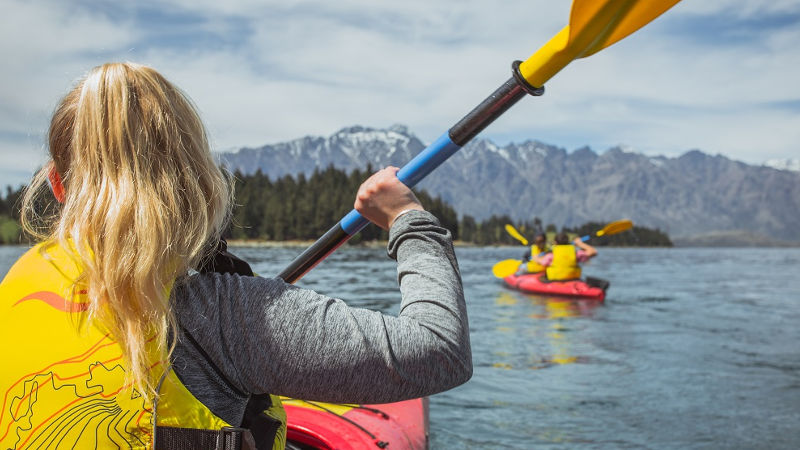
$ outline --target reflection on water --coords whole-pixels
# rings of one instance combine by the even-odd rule
[[[571,299],[563,297],[553,297],[525,294],[514,291],[499,291],[495,297],[495,332],[500,333],[518,334],[528,336],[532,339],[538,339],[543,350],[529,355],[519,355],[509,349],[497,349],[492,352],[495,361],[491,364],[493,368],[504,369],[523,368],[537,370],[557,365],[573,364],[587,359],[573,353],[571,346],[571,329],[564,323],[572,318],[592,316],[593,310],[603,302],[581,299]],[[524,362],[524,364],[516,367],[512,361]]]
[[[795,275],[799,267],[784,262],[800,260],[800,249],[603,249],[585,273],[612,281],[605,303],[531,296],[507,289],[490,275],[493,262],[515,257],[517,249],[510,248],[457,249],[468,300],[475,372],[472,381],[452,391],[434,396],[431,403],[432,448],[800,448],[800,354],[797,350],[800,333],[800,278]],[[742,276],[743,267],[771,267],[758,276]]]

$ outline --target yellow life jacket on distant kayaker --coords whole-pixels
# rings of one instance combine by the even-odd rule
[[[153,402],[146,402],[139,392],[126,383],[126,366],[120,345],[97,322],[87,323],[88,298],[84,289],[74,282],[83,271],[78,259],[58,245],[39,243],[17,261],[0,284],[0,338],[3,345],[0,355],[0,390],[3,394],[0,416],[0,449],[41,448],[116,448],[149,449],[153,447],[153,433],[156,432],[158,449],[171,448],[170,441],[190,438],[194,448],[203,448],[220,437],[230,442],[232,432],[241,433],[213,413],[190,393],[152,344],[148,350],[153,355],[150,374],[159,381],[154,428]],[[274,448],[285,448],[285,416],[284,412],[282,427],[276,434]],[[276,414],[283,412],[279,399],[275,396]]]
[[[549,280],[566,280],[577,279],[581,277],[581,269],[577,263],[577,252],[575,248],[572,244],[567,244],[563,245],[555,245],[552,247],[553,257],[551,264],[546,268],[546,275]]]
[[[541,249],[535,244],[531,246],[531,252],[529,261],[527,263],[526,270],[530,273],[538,273],[546,270],[545,266],[538,263],[537,259],[548,250],[544,249]]]

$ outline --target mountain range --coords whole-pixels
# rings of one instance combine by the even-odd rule
[[[546,223],[573,227],[589,221],[609,221],[628,217],[638,225],[662,229],[680,243],[682,239],[694,244],[708,237],[717,243],[762,245],[771,242],[800,242],[800,172],[746,164],[720,155],[711,155],[693,149],[677,157],[649,156],[615,147],[598,153],[585,146],[574,151],[533,140],[499,146],[487,139],[475,138],[416,186],[443,198],[461,214],[483,220],[492,215],[508,215],[515,219],[529,220],[536,216]],[[220,160],[231,170],[250,175],[258,170],[274,179],[285,175],[310,174],[317,169],[331,166],[348,171],[371,164],[375,169],[389,165],[401,167],[424,148],[425,144],[404,126],[395,125],[386,129],[376,129],[359,126],[346,127],[328,137],[309,136],[285,142],[221,153]]]

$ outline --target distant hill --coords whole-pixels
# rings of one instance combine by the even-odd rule
[[[796,241],[781,241],[753,232],[742,230],[732,230],[707,233],[674,239],[674,245],[684,247],[729,247],[733,246],[740,247],[796,247],[800,246],[800,242]]]
[[[500,146],[486,139],[474,139],[418,185],[435,195],[439,195],[459,212],[483,220],[492,215],[506,214],[521,220],[540,217],[544,223],[574,226],[590,221],[607,221],[630,217],[635,223],[665,231],[679,243],[703,244],[702,237],[725,236],[727,246],[752,242],[800,241],[800,172],[765,166],[756,166],[693,150],[676,158],[652,157],[614,147],[599,154],[586,147],[570,152],[562,148],[532,140]],[[314,170],[331,165],[348,171],[371,164],[376,168],[388,165],[402,166],[426,146],[403,125],[378,130],[354,125],[327,137],[305,137],[287,142],[220,154],[221,161],[231,169],[251,174],[259,169],[272,178],[299,173],[311,174]]]

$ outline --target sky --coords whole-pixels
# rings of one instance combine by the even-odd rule
[[[55,104],[90,68],[108,61],[132,61],[156,68],[193,98],[207,126],[215,151],[255,147],[310,135],[327,136],[352,124],[380,128],[402,123],[425,142],[432,142],[510,77],[510,62],[526,59],[568,23],[571,2],[565,0],[441,1],[154,0],[0,0],[0,186],[25,182],[46,159],[45,134]],[[544,97],[526,97],[480,134],[501,145],[533,139],[572,150],[587,145],[599,153],[615,145],[649,155],[677,156],[693,148],[757,165],[772,159],[800,159],[800,0],[683,0],[666,14],[624,40],[588,58],[576,60],[547,82]]]

